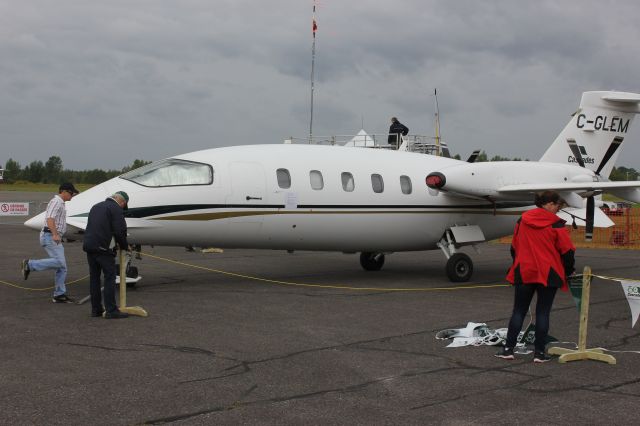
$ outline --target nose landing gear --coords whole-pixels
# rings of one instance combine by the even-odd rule
[[[127,288],[134,288],[138,282],[143,278],[139,274],[137,266],[131,266],[132,260],[132,256],[129,252],[125,254],[126,268],[126,276],[125,274]],[[116,277],[116,284],[119,284],[120,280],[119,275],[120,268],[120,264],[116,264],[116,271],[118,271],[118,275]]]
[[[384,264],[385,258],[384,253],[368,252],[362,252],[360,256],[360,261],[361,265],[365,270],[370,271],[377,271],[381,269]]]

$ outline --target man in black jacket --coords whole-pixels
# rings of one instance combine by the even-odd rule
[[[103,316],[109,319],[125,318],[129,315],[119,311],[115,298],[115,280],[116,274],[115,261],[116,247],[110,250],[110,243],[113,237],[121,249],[128,249],[127,236],[127,226],[124,217],[124,212],[129,200],[128,194],[123,191],[118,191],[104,201],[94,205],[89,212],[88,221],[84,236],[83,250],[87,253],[87,258],[90,270],[90,290],[92,309],[91,317],[98,317]],[[100,280],[102,271],[104,275],[104,309],[102,305],[101,285]]]
[[[400,135],[406,136],[409,130],[406,126],[399,122],[396,117],[391,117],[391,124],[389,129],[388,144],[395,146],[395,149],[398,149],[401,143]]]

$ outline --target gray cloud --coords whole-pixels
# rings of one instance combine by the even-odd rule
[[[0,0],[0,113],[1,163],[10,157],[24,164],[59,154],[67,168],[121,168],[135,158],[151,160],[210,147],[254,143],[278,143],[288,136],[307,136],[309,126],[311,39],[311,0],[273,0],[267,4],[249,0],[160,2],[151,0],[92,2],[31,0],[27,2]],[[610,90],[640,91],[637,76],[640,65],[639,30],[635,20],[640,14],[640,4],[632,1],[495,2],[403,0],[392,4],[370,0],[355,2],[321,0],[318,4],[314,133],[321,135],[357,133],[362,123],[370,133],[385,133],[391,115],[396,115],[416,133],[433,134],[434,88],[438,87],[443,134],[454,151],[465,154],[478,147],[494,154],[537,159],[567,122],[585,90]],[[639,131],[631,130],[620,163],[634,167],[640,153]]]

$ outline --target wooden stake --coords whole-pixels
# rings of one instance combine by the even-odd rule
[[[553,347],[548,350],[549,355],[560,355],[559,362],[564,363],[571,361],[590,359],[609,363],[610,364],[616,364],[616,360],[612,355],[604,354],[602,350],[596,348],[590,349],[586,349],[590,293],[591,277],[591,267],[585,266],[583,272],[583,282],[581,304],[578,350],[574,350],[558,347]]]
[[[148,313],[143,308],[138,306],[128,307],[126,305],[126,293],[127,289],[126,280],[126,258],[124,250],[120,249],[119,251],[120,267],[119,275],[120,279],[120,305],[119,310],[126,313],[130,315],[136,316],[147,317]]]

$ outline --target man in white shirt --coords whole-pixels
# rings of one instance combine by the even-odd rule
[[[79,193],[72,183],[64,183],[60,185],[58,194],[54,196],[48,204],[45,217],[45,225],[40,233],[40,243],[50,257],[42,259],[26,259],[22,261],[21,268],[23,277],[26,281],[31,271],[41,271],[51,269],[55,269],[53,300],[54,303],[70,303],[74,302],[66,295],[66,289],[65,282],[67,271],[64,249],[62,242],[62,238],[66,230],[66,213],[65,202],[71,200],[73,196]]]

